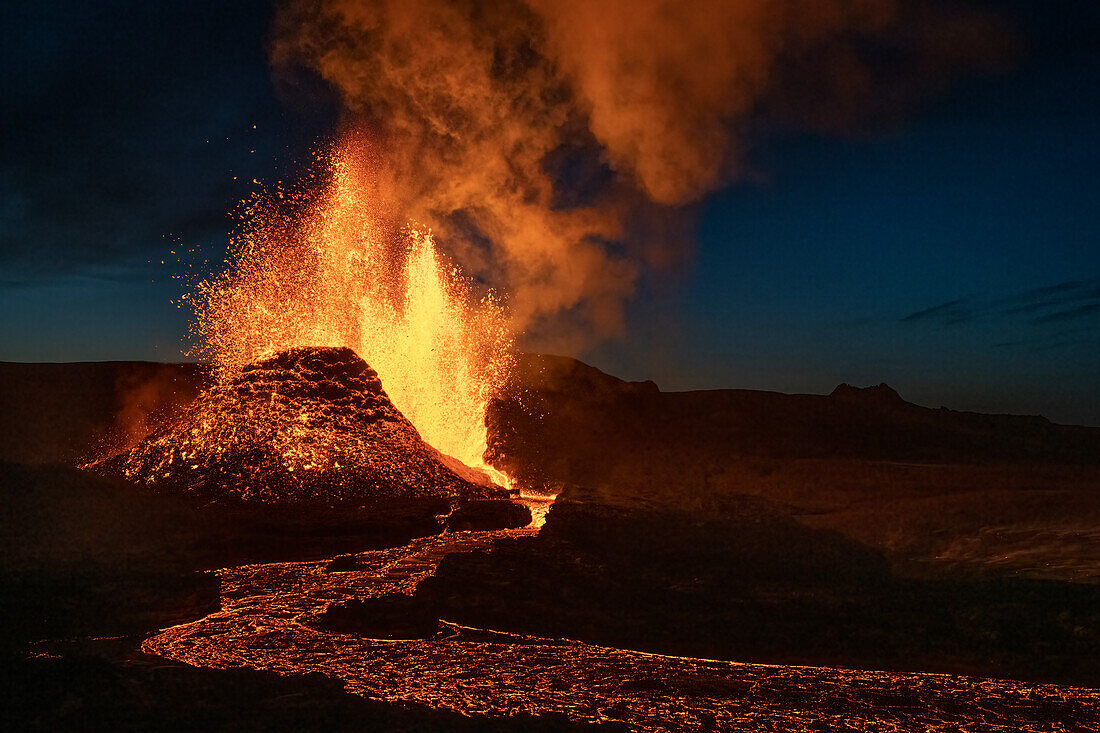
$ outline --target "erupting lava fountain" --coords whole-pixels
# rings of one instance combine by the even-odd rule
[[[505,380],[512,363],[510,339],[501,305],[490,294],[476,301],[466,280],[444,262],[429,232],[410,227],[399,229],[384,219],[374,188],[358,166],[353,146],[343,146],[329,157],[320,187],[307,190],[266,189],[245,203],[224,273],[201,283],[191,297],[200,354],[216,366],[217,385],[204,393],[195,406],[123,456],[109,461],[132,480],[194,492],[217,477],[240,484],[238,494],[267,501],[331,490],[333,501],[352,500],[371,482],[382,496],[405,493],[415,482],[427,479],[444,494],[453,494],[457,481],[483,495],[493,483],[506,487],[508,477],[484,463],[486,406]],[[393,460],[399,450],[408,450],[408,461]],[[255,469],[240,473],[251,460]]]

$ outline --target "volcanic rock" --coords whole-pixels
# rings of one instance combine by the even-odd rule
[[[533,520],[529,508],[508,500],[486,500],[469,502],[455,508],[447,518],[447,528],[452,531],[472,531],[524,527]]]
[[[1090,686],[1100,683],[1096,659],[1100,657],[1100,586],[1082,583],[1062,583],[1018,578],[980,579],[954,575],[931,581],[893,574],[881,553],[832,531],[809,527],[766,500],[744,496],[720,513],[606,504],[581,487],[569,487],[557,498],[539,535],[498,539],[491,548],[445,555],[433,574],[420,581],[414,596],[440,617],[464,626],[575,640],[597,645],[682,656],[871,669],[915,669]]]
[[[330,559],[324,569],[329,572],[345,572],[359,570],[363,568],[356,554],[342,554]]]
[[[511,381],[487,411],[488,440],[487,461],[510,476],[521,487],[552,494],[554,485],[569,484],[631,492],[668,490],[669,495],[712,495],[720,482],[742,494],[753,477],[743,470],[753,462],[774,467],[780,462],[813,460],[975,465],[1031,463],[1036,466],[1036,481],[1045,481],[1043,465],[1100,466],[1100,428],[1058,425],[1038,416],[994,415],[930,408],[907,402],[886,383],[864,388],[841,384],[830,395],[794,394],[739,389],[662,392],[650,383],[623,381],[577,361],[563,357],[519,353]],[[774,480],[769,478],[759,484],[762,494],[774,491]]]
[[[854,386],[843,382],[830,393],[830,398],[835,400],[868,405],[878,405],[884,407],[904,407],[906,403],[898,392],[885,383],[873,386],[861,387]]]
[[[389,400],[375,371],[350,349],[313,347],[288,350],[244,367],[238,374],[207,389],[172,420],[129,451],[90,468],[104,474],[118,475],[159,492],[178,494],[200,501],[359,506],[387,499],[439,498],[451,501],[506,496],[502,488],[471,483],[446,466],[441,454],[423,441],[415,428]]]
[[[436,608],[423,599],[398,593],[393,593],[378,597],[362,600],[355,599],[329,606],[315,623],[319,628],[340,633],[352,633],[371,638],[388,639],[423,639],[433,637],[439,631],[440,621]]]

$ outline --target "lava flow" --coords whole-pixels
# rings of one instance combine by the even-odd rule
[[[511,344],[501,306],[490,294],[475,300],[470,285],[440,254],[430,231],[395,225],[377,196],[362,163],[370,158],[362,146],[346,140],[325,161],[318,188],[289,191],[277,187],[260,192],[242,208],[240,231],[232,243],[229,268],[221,275],[200,285],[194,299],[201,353],[217,365],[221,380],[232,378],[246,365],[290,348],[350,346],[375,369],[393,403],[428,444],[445,454],[489,473],[500,484],[506,477],[483,463],[486,445],[485,412],[489,400],[505,380],[511,361]]]
[[[926,674],[741,663],[665,656],[557,639],[467,627],[441,621],[436,631],[416,637],[379,638],[347,629],[326,628],[325,613],[339,601],[369,608],[396,594],[406,595],[406,605],[415,606],[416,584],[432,574],[447,553],[489,551],[497,540],[534,534],[535,528],[500,531],[451,533],[417,539],[402,547],[359,553],[351,570],[336,571],[325,561],[253,565],[217,570],[222,590],[219,610],[201,619],[163,630],[143,643],[143,651],[194,665],[221,669],[247,667],[288,675],[314,673],[341,680],[350,693],[381,700],[418,703],[474,716],[562,715],[577,723],[617,723],[632,731],[716,730],[743,731],[849,730],[854,731],[1017,731],[1100,730],[1096,690],[942,674]]]

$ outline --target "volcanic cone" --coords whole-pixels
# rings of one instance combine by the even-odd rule
[[[506,496],[504,489],[468,482],[444,463],[453,461],[425,443],[415,428],[390,401],[375,371],[351,349],[314,347],[288,350],[244,367],[238,374],[209,388],[164,427],[151,434],[132,450],[89,467],[100,473],[119,476],[159,492],[183,495],[201,501],[360,506],[384,499],[433,497],[459,500]]]

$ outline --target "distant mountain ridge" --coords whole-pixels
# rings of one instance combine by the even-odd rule
[[[923,407],[907,402],[886,384],[863,388],[841,384],[828,395],[789,394],[743,389],[661,392],[653,382],[626,382],[570,357],[520,353],[509,390],[489,409],[490,455],[502,466],[524,472],[521,463],[555,476],[591,474],[612,460],[638,459],[645,465],[662,456],[677,462],[751,456],[784,458],[821,457],[960,463],[1007,462],[1100,463],[1100,428],[1058,425],[1038,416],[993,415]],[[39,364],[0,362],[0,459],[24,463],[71,462],[91,457],[98,451],[118,451],[132,446],[166,414],[192,401],[211,376],[205,365],[134,362]]]
[[[491,456],[506,470],[538,482],[547,480],[583,484],[624,471],[631,463],[651,472],[675,474],[677,465],[696,469],[742,458],[787,460],[831,458],[859,460],[965,464],[1002,463],[1045,463],[1100,464],[1100,428],[1058,425],[1038,416],[993,415],[928,408],[909,403],[887,384],[861,388],[842,383],[827,396],[737,389],[662,393],[652,382],[625,382],[571,358],[521,354],[515,376],[507,394],[492,404],[489,415]]]

